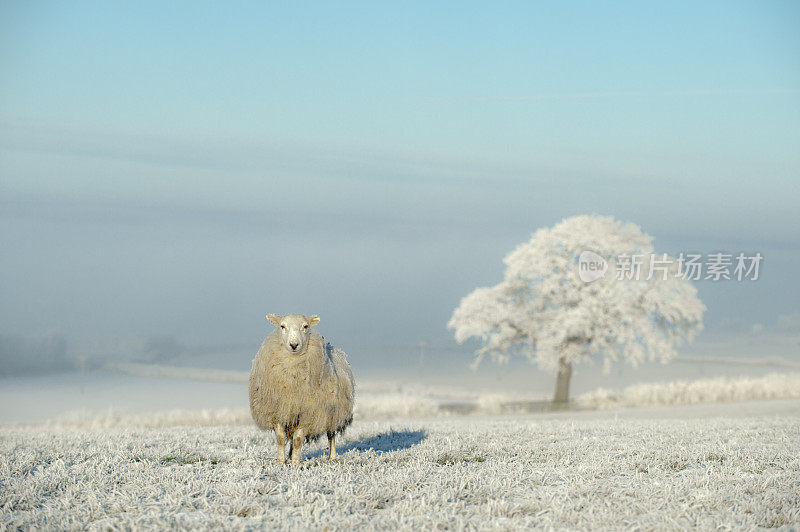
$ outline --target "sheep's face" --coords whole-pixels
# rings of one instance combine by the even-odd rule
[[[281,317],[275,314],[268,314],[267,319],[277,327],[279,328],[280,337],[284,346],[290,353],[297,354],[303,353],[307,345],[310,334],[310,328],[317,324],[321,318],[315,315],[307,317],[299,314],[291,314]]]

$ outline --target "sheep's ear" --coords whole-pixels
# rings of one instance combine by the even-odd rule
[[[266,317],[269,321],[277,327],[280,326],[280,318],[281,317],[276,314],[268,314]]]
[[[310,328],[311,327],[317,324],[320,320],[319,316],[315,315],[313,315],[308,318],[308,323]]]

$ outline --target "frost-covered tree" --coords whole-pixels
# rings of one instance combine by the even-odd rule
[[[593,215],[568,218],[551,228],[540,229],[505,257],[506,270],[504,280],[496,286],[478,288],[463,298],[448,324],[459,344],[471,337],[478,338],[483,344],[476,352],[474,367],[487,355],[502,364],[512,355],[523,355],[544,370],[557,371],[554,403],[567,403],[573,363],[590,360],[594,355],[603,357],[604,372],[620,359],[635,365],[646,360],[666,362],[675,355],[677,347],[691,340],[703,328],[702,317],[705,308],[691,283],[681,274],[679,261],[665,254],[654,254],[651,237],[643,233],[636,224],[619,222],[610,217]]]

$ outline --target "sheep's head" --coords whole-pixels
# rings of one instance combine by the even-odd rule
[[[320,320],[319,316],[314,315],[307,317],[300,314],[289,314],[282,317],[275,314],[268,314],[267,319],[278,328],[281,340],[285,348],[290,352],[296,354],[302,353],[306,348],[310,334],[310,328],[317,324]]]

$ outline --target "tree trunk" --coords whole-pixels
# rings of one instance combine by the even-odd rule
[[[554,406],[559,407],[563,407],[567,405],[569,401],[569,384],[572,370],[570,362],[567,362],[563,359],[559,359],[559,367],[557,376],[555,392],[553,402]]]

